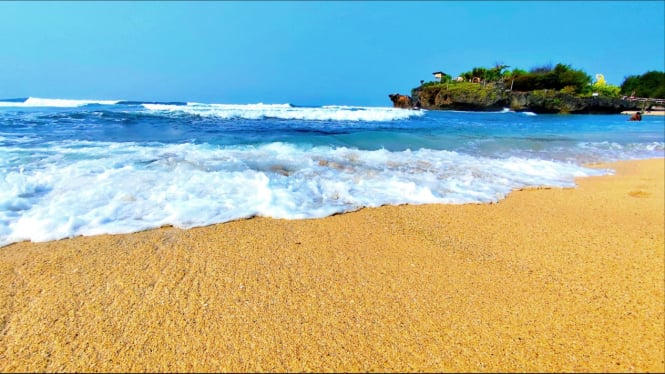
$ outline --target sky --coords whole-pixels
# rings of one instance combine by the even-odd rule
[[[653,70],[665,71],[665,0],[653,1],[368,1],[362,2],[340,1],[203,1],[197,2],[147,1],[0,2],[0,99],[25,97],[115,100],[177,101],[236,104],[255,103],[310,105],[346,105],[391,106],[388,93],[407,94],[422,81],[434,80],[432,73],[440,70],[454,77],[475,67],[493,67],[497,62],[526,70],[542,65],[564,63],[591,75],[603,74],[608,83],[620,86],[625,77]]]

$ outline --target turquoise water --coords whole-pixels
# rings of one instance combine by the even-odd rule
[[[23,240],[43,241],[82,235],[131,232],[168,225],[188,228],[259,215],[287,219],[315,218],[379,205],[436,203],[451,204],[497,202],[514,189],[532,186],[574,187],[575,177],[607,174],[613,171],[584,168],[585,163],[664,157],[665,117],[645,116],[641,122],[629,122],[626,115],[538,115],[505,111],[493,113],[417,111],[390,108],[341,106],[301,107],[288,104],[249,104],[243,105],[63,100],[31,98],[0,102],[0,246]]]

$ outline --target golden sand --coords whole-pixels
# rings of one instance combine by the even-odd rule
[[[166,228],[127,235],[84,237],[45,243],[20,243],[0,248],[0,371],[232,371],[236,372],[365,371],[526,371],[661,372],[665,370],[664,159],[611,163],[617,175],[580,179],[575,189],[533,189],[515,192],[498,204],[402,206],[363,210],[322,219],[293,221],[258,218],[188,230]]]
[[[653,111],[640,111],[640,112],[644,117],[644,115],[651,116],[665,116],[665,111],[661,110],[655,110]],[[633,110],[631,111],[624,111],[620,113],[622,114],[629,115],[633,115],[639,111]]]

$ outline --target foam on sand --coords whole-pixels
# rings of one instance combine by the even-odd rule
[[[579,188],[519,191],[497,204],[388,206],[314,220],[281,220],[257,218],[189,230],[165,228],[127,235],[106,235],[43,243],[19,243],[0,249],[0,312],[2,328],[0,372],[100,371],[347,372],[663,372],[665,279],[664,162],[659,159],[602,165],[617,170],[617,175],[578,179]]]
[[[487,203],[500,201],[513,190],[532,186],[573,187],[575,177],[605,174],[611,171],[591,169],[566,163],[515,157],[492,159],[445,151],[427,150],[393,152],[383,149],[372,151],[338,147],[304,147],[286,143],[270,143],[259,146],[218,147],[192,144],[150,145],[145,144],[67,141],[58,146],[32,147],[29,151],[14,153],[12,146],[3,148],[13,160],[0,161],[0,166],[6,171],[0,181],[0,246],[23,240],[45,241],[85,235],[128,233],[169,225],[185,229],[255,216],[291,219],[313,218],[384,205],[440,203],[446,204]],[[16,157],[23,157],[18,167]]]

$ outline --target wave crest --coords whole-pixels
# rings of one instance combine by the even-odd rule
[[[79,107],[92,104],[103,105],[113,105],[118,103],[118,100],[87,100],[65,99],[57,99],[43,98],[29,97],[22,101],[19,99],[11,99],[0,101],[0,107],[62,107],[60,108],[69,107]]]
[[[423,111],[418,111],[384,107],[362,107],[340,106],[306,107],[296,107],[290,104],[211,104],[189,103],[185,106],[158,104],[143,104],[144,108],[150,111],[167,115],[186,113],[186,114],[225,119],[264,119],[268,118],[290,120],[339,121],[383,121],[402,120],[425,115]]]

